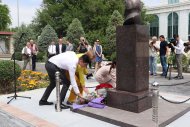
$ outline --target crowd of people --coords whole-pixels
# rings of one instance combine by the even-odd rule
[[[102,48],[100,44],[100,40],[96,40],[93,47],[90,45],[84,37],[80,37],[78,46],[76,50],[74,50],[74,46],[71,42],[67,40],[64,43],[62,38],[59,39],[57,45],[54,41],[50,42],[50,45],[48,46],[47,53],[48,60],[45,64],[45,68],[48,74],[50,82],[39,102],[39,105],[52,105],[53,103],[47,101],[52,91],[55,87],[56,83],[55,78],[55,74],[58,70],[60,73],[61,83],[63,86],[60,94],[61,100],[61,109],[65,109],[70,107],[67,105],[71,105],[75,102],[77,95],[79,98],[83,98],[83,92],[89,95],[89,90],[85,86],[85,74],[88,80],[89,76],[94,76],[95,78],[100,84],[99,88],[106,87],[109,85],[109,87],[114,88],[116,87],[116,61],[105,65],[106,66],[101,67],[101,63],[103,59]],[[37,46],[32,39],[30,40],[23,49],[22,51],[24,63],[23,70],[26,69],[27,64],[32,60],[32,70],[35,71],[36,69],[36,56],[39,51]],[[71,84],[72,88],[66,105],[62,103],[65,99],[66,94]],[[92,69],[92,62],[95,62],[95,71],[93,74],[88,72],[87,66]]]
[[[167,76],[168,68],[167,58],[171,55],[175,54],[175,59],[177,67],[177,71],[178,73],[174,78],[178,80],[182,79],[184,78],[182,72],[182,58],[184,53],[185,45],[184,47],[184,42],[180,39],[179,35],[173,35],[173,39],[172,39],[169,44],[165,39],[164,35],[161,35],[159,36],[160,44],[158,44],[156,36],[152,37],[152,40],[149,45],[149,67],[150,75],[156,76],[157,74],[157,58],[160,57],[160,60],[162,68],[162,72],[161,76]]]
[[[103,50],[100,44],[100,40],[96,40],[93,47],[90,45],[84,37],[80,37],[78,46],[75,51],[73,44],[67,39],[64,43],[62,38],[59,39],[57,44],[53,41],[49,44],[47,51],[47,55],[48,59],[45,65],[49,78],[50,82],[39,102],[39,105],[51,105],[54,103],[47,101],[52,91],[55,87],[56,82],[55,79],[55,74],[58,70],[60,73],[61,83],[63,86],[60,94],[61,96],[61,108],[65,109],[70,107],[68,105],[72,105],[75,101],[77,96],[83,100],[83,92],[89,95],[89,90],[85,86],[85,74],[87,78],[94,75],[94,77],[99,84],[98,88],[106,87],[109,88],[116,88],[116,60],[113,60],[112,62],[102,66],[101,65],[103,55],[102,52]],[[164,34],[159,36],[160,43],[158,45],[158,40],[156,36],[152,37],[152,41],[149,44],[149,67],[150,75],[157,76],[157,60],[159,56],[162,67],[162,72],[161,76],[166,76],[168,69],[167,57],[171,54],[175,54],[176,61],[178,73],[178,75],[174,78],[179,80],[184,78],[182,74],[182,58],[184,51],[184,43],[179,37],[179,35],[173,35],[173,42],[168,43],[165,39]],[[37,46],[32,39],[30,40],[23,49],[22,51],[24,63],[23,70],[26,69],[26,65],[32,60],[32,66],[31,70],[36,70],[36,56],[39,51]],[[71,91],[66,105],[62,103],[65,99],[69,86],[73,86]],[[88,72],[87,66],[92,69],[92,62],[95,62],[95,71],[93,74]],[[105,90],[104,96],[106,92]]]
[[[35,71],[36,69],[36,57],[38,53],[38,51],[39,51],[37,46],[33,40],[30,40],[30,41],[26,43],[26,45],[22,50],[22,58],[24,62],[23,69],[24,71],[26,68],[27,64],[29,64],[30,70]],[[32,60],[32,64],[31,66],[31,62]]]

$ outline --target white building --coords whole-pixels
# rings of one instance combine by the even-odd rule
[[[147,7],[147,13],[150,14],[154,14],[156,18],[155,17],[155,21],[150,24],[150,36],[156,36],[163,35],[168,39],[172,38],[173,34],[179,34],[182,40],[187,41],[188,41],[188,35],[190,35],[190,0],[160,0],[160,2],[158,5],[151,7]]]

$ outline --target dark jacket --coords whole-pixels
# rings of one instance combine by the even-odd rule
[[[56,54],[60,54],[59,51],[59,44],[56,44]],[[62,53],[66,51],[66,45],[64,44],[62,44]]]

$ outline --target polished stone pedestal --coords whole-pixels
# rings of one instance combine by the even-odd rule
[[[144,97],[148,95],[149,83],[149,48],[148,27],[143,25],[127,25],[125,26],[121,26],[117,27],[116,37],[116,41],[117,63],[117,83],[116,90],[114,91],[108,91],[108,106],[134,112],[141,112],[149,108],[151,108],[151,101],[150,97]],[[128,105],[123,105],[123,103],[131,102],[132,101],[137,101]],[[143,98],[145,99],[140,99]]]
[[[108,93],[108,99],[107,97],[108,105],[109,106],[120,109],[133,112],[135,113],[139,113],[148,109],[152,107],[151,98],[148,91],[144,91],[136,93],[126,92],[127,91],[114,90],[110,90]]]

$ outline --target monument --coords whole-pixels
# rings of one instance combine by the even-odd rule
[[[149,63],[148,40],[149,42],[148,33],[148,27],[142,24],[140,12],[142,7],[140,0],[125,0],[126,5],[125,12],[125,21],[123,26],[117,27],[116,34],[116,41],[117,63],[117,83],[116,90],[112,90],[108,91],[108,98],[107,102],[108,106],[125,110],[137,113],[144,111],[151,108],[151,97],[147,96],[149,95]]]

